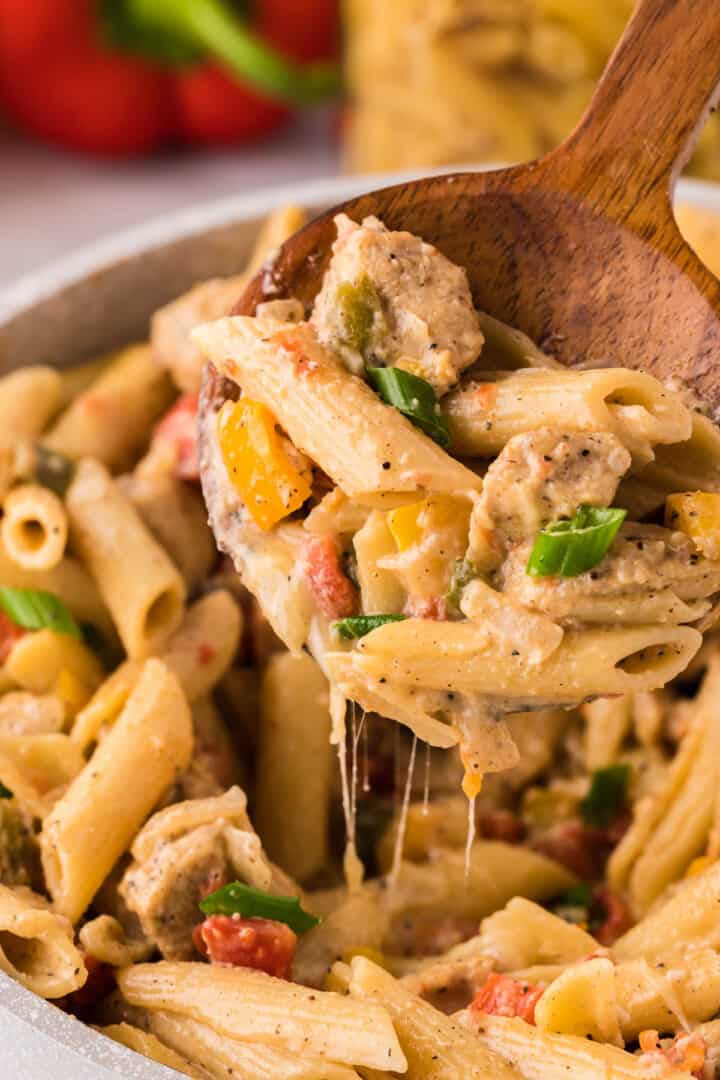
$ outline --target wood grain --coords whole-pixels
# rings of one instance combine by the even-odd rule
[[[340,209],[356,220],[375,213],[392,229],[407,229],[429,241],[467,270],[476,305],[521,329],[563,363],[634,367],[662,378],[683,377],[720,419],[720,284],[692,252],[676,226],[670,205],[675,177],[692,148],[695,135],[720,92],[720,0],[641,0],[580,124],[563,145],[539,161],[489,173],[462,173],[389,187],[357,198],[316,219],[284,245],[273,264],[253,279],[234,311],[251,315],[261,300],[293,295],[310,305],[321,283],[334,237],[333,215]]]

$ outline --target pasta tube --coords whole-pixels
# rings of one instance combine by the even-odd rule
[[[296,1054],[309,1053],[343,1064],[405,1071],[406,1061],[385,1008],[379,1004],[353,1001],[338,994],[311,989],[245,968],[197,963],[164,961],[155,964],[135,965],[118,973],[118,985],[123,996],[131,1004],[155,1011],[166,1011],[188,1017],[208,1025],[220,1035],[279,1048]]]
[[[474,1013],[470,1012],[461,1016],[486,1048],[518,1063],[520,1074],[528,1080],[567,1080],[571,1075],[574,1080],[596,1080],[599,1076],[606,1080],[648,1080],[648,1065],[637,1057],[616,1047],[602,1044],[574,1035],[555,1035],[546,1033],[520,1019]],[[691,1074],[668,1065],[662,1071],[663,1080],[691,1080]]]
[[[444,400],[450,426],[453,452],[460,454],[489,457],[499,453],[513,436],[548,426],[574,432],[613,432],[631,453],[636,466],[645,464],[653,459],[653,448],[657,443],[670,444],[683,442],[691,438],[692,416],[681,400],[650,375],[622,368],[607,368],[595,371],[526,369],[511,373],[485,372],[451,392]]]
[[[148,659],[118,721],[45,820],[40,839],[42,860],[47,886],[58,911],[77,922],[120,855],[128,849],[137,830],[180,771],[188,765],[192,750],[192,728],[190,711],[178,680],[160,661]]]
[[[67,516],[61,500],[47,488],[32,484],[25,484],[12,489],[3,501],[3,517],[0,526],[0,533],[9,557],[26,570],[48,571],[57,566],[63,557],[67,540],[68,529]]]
[[[157,650],[181,622],[186,592],[182,577],[164,550],[155,540],[142,522],[136,511],[100,463],[88,458],[79,463],[66,499],[73,543],[90,569],[111,612],[126,651],[131,658],[143,658]]]
[[[149,1014],[149,1022],[152,1030],[165,1044],[201,1065],[214,1079],[227,1080],[228,1075],[238,1080],[341,1080],[357,1080],[358,1075],[353,1069],[327,1061],[315,1054],[294,1053],[258,1042],[242,1041],[219,1034],[209,1026],[187,1017],[176,1016],[169,1012],[158,1011]]]
[[[172,1049],[165,1045],[153,1034],[125,1022],[109,1025],[96,1029],[102,1034],[116,1042],[121,1044],[151,1060],[155,1061],[186,1076],[202,1079],[206,1074],[197,1069]]]
[[[166,372],[154,362],[149,345],[134,345],[119,351],[94,382],[73,401],[44,438],[47,447],[76,461],[84,457],[96,458],[112,471],[120,471],[131,466],[148,441],[153,424],[172,401],[173,391]]]
[[[227,591],[217,590],[198,600],[187,609],[182,623],[163,645],[157,656],[178,679],[188,702],[192,704],[209,694],[229,667],[237,650],[242,630],[242,616],[238,605]],[[122,664],[102,684],[84,709],[80,710],[70,736],[85,751],[96,740],[102,727],[113,722],[127,700],[142,670],[141,661],[131,660]]]
[[[497,1053],[487,1049],[468,1031],[458,1023],[412,993],[391,975],[365,957],[359,956],[352,960],[349,993],[356,1001],[380,1003],[390,1013],[407,1061],[406,1080],[456,1080],[460,1077],[475,1080],[491,1076],[494,1080],[517,1080],[522,1075]]]
[[[3,441],[9,444],[25,438],[34,438],[40,434],[61,406],[62,398],[62,376],[56,369],[44,366],[31,366],[14,371],[0,379],[0,429]]]
[[[316,662],[306,655],[295,657],[287,652],[272,655],[263,675],[261,694],[262,708],[257,767],[254,820],[268,856],[294,878],[305,880],[324,866],[328,858],[328,821],[331,775],[330,723],[327,682]]]
[[[194,340],[221,373],[241,385],[245,395],[268,406],[296,447],[317,463],[350,498],[397,492],[446,492],[454,494],[480,489],[480,478],[453,459],[395,410],[384,404],[365,382],[348,372],[343,365],[320,345],[311,327],[305,324],[281,324],[268,320],[234,317],[198,328],[193,335]]]
[[[0,968],[26,988],[44,998],[57,999],[82,987],[87,979],[87,972],[82,954],[73,943],[72,927],[66,918],[50,910],[47,900],[23,887],[9,888],[0,883]]]

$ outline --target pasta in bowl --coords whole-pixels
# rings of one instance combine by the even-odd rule
[[[358,309],[386,286],[348,290],[349,313],[328,305],[308,330],[292,309],[268,309],[254,325],[222,319],[243,283],[239,278],[205,283],[156,312],[150,341],[64,372],[36,365],[0,379],[3,514],[0,529],[0,966],[13,980],[134,1050],[186,1076],[281,1078],[619,1076],[712,1076],[718,1046],[716,789],[718,656],[712,628],[718,579],[713,497],[717,489],[714,427],[673,388],[624,370],[565,372],[515,331],[454,305],[461,279],[439,275],[440,319],[428,340],[412,309],[394,338],[374,341],[373,369],[403,371],[431,387],[432,399],[396,374],[367,377],[353,350],[330,344],[338,332],[377,333]],[[300,438],[283,410],[302,403],[282,387],[264,399],[260,379],[277,377],[274,346],[254,369],[250,347],[257,332],[281,336],[294,364],[337,381],[344,409],[311,396],[306,417],[317,443]],[[255,472],[265,526],[243,511],[228,467],[248,450],[265,451],[276,470]],[[214,334],[245,343],[215,352],[197,461],[195,415],[203,365]],[[207,497],[218,539],[241,564],[242,575],[217,554],[197,480],[207,458],[217,486]],[[300,222],[295,208],[274,214],[260,239],[256,263]],[[344,861],[346,829],[364,866]],[[416,346],[422,350],[415,370],[397,361]],[[438,668],[450,669],[453,687],[439,686]],[[247,364],[253,388],[228,362]],[[352,606],[324,612],[316,598]],[[478,793],[472,774],[493,770]]]
[[[460,742],[471,790],[485,773],[515,765],[515,749],[501,716],[521,709],[576,705],[595,696],[656,690],[684,670],[698,649],[720,586],[720,561],[711,549],[699,550],[687,494],[668,494],[668,526],[630,521],[647,467],[657,469],[658,448],[678,459],[699,438],[713,445],[705,466],[720,477],[720,435],[710,421],[652,376],[628,369],[560,370],[519,333],[475,311],[464,271],[416,236],[388,230],[375,218],[357,225],[341,214],[332,260],[308,321],[297,300],[265,302],[255,317],[230,317],[195,329],[193,339],[212,365],[207,372],[200,419],[201,473],[214,532],[289,649],[308,645],[338,694],[338,724],[342,723],[343,697],[408,726],[419,738],[442,748]],[[688,473],[682,488],[697,488],[698,478]]]

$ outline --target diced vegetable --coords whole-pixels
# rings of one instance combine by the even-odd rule
[[[26,630],[50,629],[56,632],[80,638],[82,634],[72,615],[63,602],[52,593],[37,590],[0,587],[0,609],[18,626]]]
[[[261,403],[242,397],[238,402],[226,402],[220,412],[218,419],[220,446],[224,462],[233,483],[249,512],[260,528],[267,530],[301,507],[311,493],[310,476],[298,468],[283,445],[273,414]]]
[[[532,576],[554,576],[573,577],[590,570],[602,560],[610,547],[627,513],[625,509],[595,507],[582,504],[571,519],[551,523],[538,534],[527,564],[526,573]]]
[[[243,918],[219,914],[208,916],[193,932],[193,942],[197,950],[207,955],[212,963],[255,968],[277,978],[290,979],[297,945],[297,936],[289,926],[277,920],[257,917]]]
[[[669,528],[681,531],[694,540],[700,550],[710,557],[717,557],[720,552],[720,494],[699,491],[668,495],[666,500],[665,515],[665,523]]]
[[[335,300],[339,318],[341,339],[343,343],[353,349],[364,357],[371,341],[373,328],[381,332],[383,319],[381,302],[376,290],[367,274],[363,274],[356,282],[342,282],[337,288]]]
[[[388,527],[399,551],[403,551],[418,543],[428,534],[455,527],[466,536],[469,526],[471,507],[468,500],[448,495],[434,495],[388,512],[387,519]]]
[[[583,820],[586,825],[602,828],[607,827],[624,807],[626,803],[628,787],[631,775],[631,766],[625,763],[619,763],[594,771],[589,792],[579,804]]]
[[[544,985],[534,985],[524,980],[514,978],[509,975],[491,972],[476,993],[470,1005],[472,1012],[508,1017],[517,1017],[529,1024],[535,1024],[535,1007],[545,988]]]
[[[0,664],[5,664],[13,649],[18,640],[25,636],[27,632],[11,620],[4,612],[0,611]]]
[[[396,367],[367,367],[367,374],[370,382],[384,402],[394,407],[431,438],[445,448],[451,443],[447,419],[441,412],[432,387],[426,380]]]
[[[0,799],[9,799],[13,798],[13,792],[8,788],[0,780]]]
[[[342,639],[349,640],[360,638],[386,623],[401,621],[408,617],[403,614],[373,614],[371,615],[353,616],[334,622],[333,627]]]
[[[450,581],[447,596],[448,601],[454,608],[459,608],[460,601],[463,589],[474,579],[479,576],[478,570],[473,563],[466,559],[459,559],[455,562]]]
[[[220,888],[203,899],[199,905],[205,915],[239,915],[243,917],[259,917],[285,923],[297,934],[302,935],[319,924],[320,920],[303,910],[298,897],[273,895],[235,881]]]
[[[31,475],[35,482],[50,489],[60,497],[64,496],[74,476],[75,466],[73,462],[62,454],[44,447],[40,444],[36,444],[32,451],[32,468]]]

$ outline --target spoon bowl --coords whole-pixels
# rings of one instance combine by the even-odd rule
[[[285,243],[276,256],[250,283],[232,313],[251,315],[262,301],[293,296],[310,306],[321,285],[335,235],[334,216],[341,212],[358,221],[373,214],[392,230],[404,229],[422,237],[467,271],[475,303],[483,311],[523,331],[565,366],[626,366],[648,372],[663,380],[683,380],[715,420],[720,416],[720,283],[703,265],[680,234],[671,209],[675,178],[691,151],[696,135],[720,91],[720,5],[710,0],[641,0],[579,126],[559,148],[536,162],[487,173],[459,173],[392,186],[357,197],[320,216]]]

